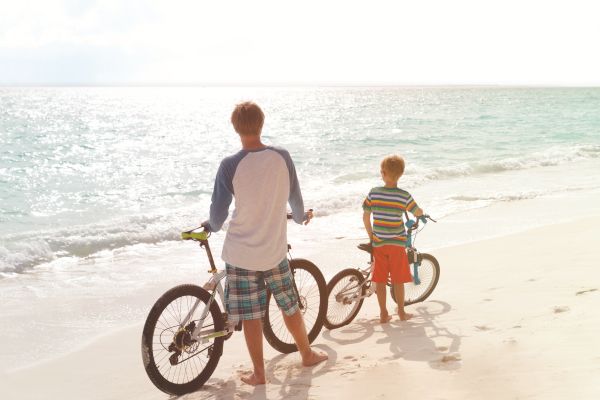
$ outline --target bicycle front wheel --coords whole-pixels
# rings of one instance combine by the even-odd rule
[[[142,356],[145,369],[150,379],[157,388],[168,394],[180,395],[198,390],[210,377],[217,365],[222,353],[224,337],[206,339],[201,342],[192,339],[192,333],[196,327],[203,312],[209,307],[201,329],[215,332],[224,331],[224,319],[215,300],[209,305],[211,295],[206,290],[194,285],[180,285],[169,290],[159,298],[150,311],[143,330],[142,341]]]
[[[415,285],[414,281],[409,283],[405,283],[404,286],[405,297],[404,304],[408,305],[421,302],[428,298],[435,288],[438,282],[440,274],[440,267],[438,262],[433,255],[421,253],[422,260],[418,270],[420,281],[419,285]],[[390,293],[393,301],[397,303],[392,285],[390,288]],[[411,275],[413,272],[411,264]]]
[[[334,329],[339,328],[348,324],[354,319],[362,306],[366,289],[363,283],[365,279],[362,273],[356,269],[349,268],[339,272],[327,283],[328,305],[326,317],[324,324],[327,329]]]
[[[321,331],[327,309],[326,285],[324,277],[318,267],[310,261],[303,259],[292,259],[290,263],[290,268],[297,291],[299,304],[308,336],[309,341],[311,344]],[[263,323],[264,336],[271,346],[282,353],[290,353],[298,350],[293,338],[286,326],[281,313],[269,290],[267,301],[267,305]]]

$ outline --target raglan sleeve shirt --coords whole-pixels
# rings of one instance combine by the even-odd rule
[[[301,224],[305,218],[303,199],[294,164],[288,152],[280,148],[269,146],[258,150],[243,150],[223,160],[217,172],[210,210],[210,231],[219,231],[228,217],[230,204],[234,201],[235,205],[228,227],[222,251],[222,259],[228,264],[248,270],[265,271],[274,268],[287,256],[287,204],[290,204],[294,221]]]

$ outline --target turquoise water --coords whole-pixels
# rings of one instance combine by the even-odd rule
[[[558,177],[554,182],[539,182],[532,178],[539,169],[571,164],[600,158],[600,89],[454,88],[0,88],[0,273],[20,273],[33,270],[39,265],[64,256],[86,257],[101,250],[112,250],[138,243],[156,243],[176,239],[180,228],[206,217],[214,174],[221,158],[237,150],[239,142],[228,121],[233,104],[244,99],[255,99],[265,110],[266,122],[263,134],[266,142],[288,148],[296,162],[306,202],[322,215],[333,215],[357,208],[366,190],[378,183],[378,162],[385,154],[400,153],[407,159],[407,170],[401,184],[424,195],[428,208],[441,216],[497,202],[535,197],[562,190],[579,190],[599,186],[599,181],[586,177]]]
[[[143,322],[154,299],[174,284],[205,281],[206,262],[194,244],[178,241],[180,230],[194,226],[207,217],[212,182],[220,159],[238,150],[240,143],[228,120],[234,103],[254,98],[267,113],[263,135],[266,142],[288,148],[294,158],[307,206],[314,207],[317,218],[307,227],[289,225],[290,239],[297,254],[315,261],[327,278],[364,256],[353,246],[365,237],[361,216],[361,201],[370,188],[380,183],[379,162],[384,155],[397,152],[406,158],[407,169],[399,184],[410,191],[424,210],[441,221],[421,236],[426,249],[487,237],[565,219],[565,215],[585,216],[600,194],[600,89],[482,88],[0,88],[0,335],[4,368],[16,368],[63,354],[112,329]],[[211,236],[214,255],[218,255],[224,234]],[[507,215],[495,215],[497,209],[509,210]]]

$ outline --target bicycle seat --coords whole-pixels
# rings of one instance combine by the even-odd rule
[[[372,245],[369,243],[362,243],[357,246],[359,249],[368,252],[370,255],[372,252]]]

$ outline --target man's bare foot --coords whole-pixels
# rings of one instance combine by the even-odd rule
[[[264,376],[262,378],[257,376],[255,373],[251,373],[253,374],[245,375],[241,376],[241,380],[245,383],[254,386],[261,385],[266,383],[266,380]]]
[[[386,314],[380,314],[380,323],[388,323],[392,318],[389,314],[385,313]]]
[[[307,357],[303,357],[302,361],[302,365],[306,367],[313,366],[324,361],[328,359],[328,355],[326,353],[322,352],[318,352],[311,349],[311,353]]]
[[[401,313],[399,312],[398,314],[400,318],[401,322],[402,321],[410,320],[414,315],[410,313],[403,312]]]

